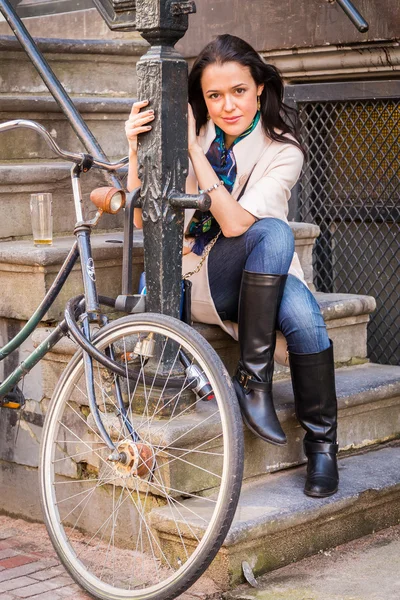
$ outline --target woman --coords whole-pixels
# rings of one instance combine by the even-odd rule
[[[277,70],[266,63],[248,43],[232,35],[221,35],[205,47],[194,63],[189,78],[188,144],[190,168],[186,189],[188,193],[208,192],[212,200],[210,212],[205,214],[186,210],[183,272],[198,270],[192,276],[192,314],[195,321],[217,324],[237,338],[236,322],[240,349],[240,362],[233,380],[245,424],[255,435],[273,444],[283,444],[287,441],[273,405],[272,382],[278,328],[286,340],[298,420],[305,430],[304,447],[308,462],[305,494],[316,497],[328,496],[337,492],[338,478],[336,455],[337,404],[335,391],[333,351],[319,307],[307,286],[294,246],[293,235],[287,221],[289,192],[299,177],[303,162],[303,153],[289,118],[289,110],[283,103],[283,82]],[[126,132],[130,148],[129,190],[141,184],[137,176],[137,135],[151,129],[153,110],[140,111],[148,105],[146,101],[136,103],[126,124]],[[137,209],[134,223],[141,228],[141,213]]]

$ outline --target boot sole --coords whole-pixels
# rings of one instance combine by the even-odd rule
[[[319,498],[323,498],[328,497],[335,494],[338,490],[338,487],[336,487],[334,491],[327,493],[324,494],[311,492],[304,490],[304,494],[310,497]]]
[[[257,437],[262,440],[273,445],[279,446],[283,446],[287,445],[287,440],[283,442],[279,442],[273,441],[271,439],[263,437],[250,426],[243,415],[243,413],[241,413],[242,419],[247,428]]]

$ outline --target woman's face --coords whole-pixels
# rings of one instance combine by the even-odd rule
[[[217,125],[225,132],[226,142],[230,144],[249,127],[257,111],[257,96],[261,94],[264,86],[262,84],[257,86],[251,74],[250,69],[236,62],[228,62],[223,64],[213,63],[204,69],[201,80],[201,86],[206,105],[211,119]]]

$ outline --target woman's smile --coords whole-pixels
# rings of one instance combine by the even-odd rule
[[[238,116],[236,117],[226,117],[222,118],[225,119],[223,120],[230,124],[233,123],[235,123],[242,117]]]

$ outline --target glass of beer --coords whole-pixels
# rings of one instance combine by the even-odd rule
[[[31,195],[30,202],[31,220],[32,224],[33,238],[35,246],[52,245],[53,214],[52,213],[52,193],[36,193]]]

